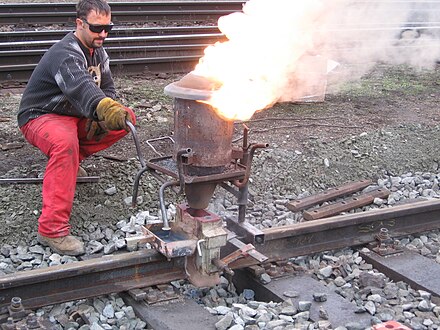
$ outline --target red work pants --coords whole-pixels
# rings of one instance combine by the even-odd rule
[[[42,193],[43,202],[41,215],[38,221],[38,230],[41,235],[54,238],[69,235],[70,231],[69,221],[76,187],[77,172],[80,162],[87,157],[112,145],[127,134],[126,130],[112,131],[100,141],[87,140],[85,126],[87,119],[53,114],[47,114],[30,121],[21,128],[22,133],[29,142],[41,150],[49,158],[44,175]],[[133,111],[127,108],[132,118],[134,123],[135,117]]]

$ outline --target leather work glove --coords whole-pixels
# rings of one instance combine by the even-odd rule
[[[130,131],[126,124],[126,120],[132,121],[130,114],[126,111],[124,106],[111,98],[107,97],[99,102],[96,108],[96,111],[99,121],[104,121],[105,125],[108,130],[123,130]]]
[[[86,133],[87,131],[87,135],[86,137],[89,141],[93,139],[98,142],[102,140],[105,136],[107,136],[109,132],[105,125],[104,121],[98,122],[91,119],[87,119],[85,127]]]

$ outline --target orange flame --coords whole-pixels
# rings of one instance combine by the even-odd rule
[[[318,0],[299,1],[295,0],[249,0],[243,7],[243,12],[238,12],[222,17],[218,20],[218,26],[228,39],[224,42],[218,42],[206,48],[202,57],[192,73],[219,83],[220,88],[212,91],[211,98],[204,102],[214,107],[222,117],[233,120],[247,120],[257,111],[270,107],[282,97],[291,76],[295,70],[299,59],[308,51],[313,48],[313,33],[316,29],[316,22],[324,8],[322,1]]]

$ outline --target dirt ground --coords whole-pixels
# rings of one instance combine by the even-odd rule
[[[370,178],[375,179],[383,175],[398,175],[411,171],[438,172],[440,156],[438,149],[439,130],[440,68],[428,71],[418,71],[404,66],[392,67],[378,65],[372,72],[360,79],[343,85],[337,84],[338,73],[329,76],[325,101],[317,103],[283,103],[255,114],[246,124],[250,129],[250,142],[268,142],[270,147],[257,153],[252,168],[251,193],[257,199],[284,197],[292,198],[302,192],[322,190],[352,180]],[[84,161],[83,165],[89,175],[100,176],[99,183],[78,184],[72,217],[73,233],[91,230],[99,223],[114,228],[118,221],[126,219],[144,209],[157,214],[159,185],[153,178],[143,177],[139,193],[142,199],[137,208],[132,208],[123,201],[132,194],[133,177],[140,168],[133,139],[128,136],[113,147]],[[168,84],[179,79],[182,75],[146,75],[137,77],[116,77],[119,101],[134,109],[138,117],[137,130],[143,156],[147,159],[159,157],[147,144],[148,139],[173,135],[172,99],[163,93],[163,88]],[[21,95],[19,90],[0,90],[0,178],[19,178],[42,177],[46,161],[45,155],[25,141],[18,130],[15,117]],[[41,209],[41,184],[0,184],[0,240],[5,243],[15,243],[35,236],[38,216]],[[163,155],[170,155],[171,146],[165,142],[153,145]],[[235,135],[239,145],[242,132],[241,123],[237,123]],[[116,187],[117,193],[111,196],[105,192],[110,187]]]

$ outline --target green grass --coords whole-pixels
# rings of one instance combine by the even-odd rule
[[[417,71],[412,68],[404,66],[396,66],[389,68],[376,68],[358,80],[345,83],[339,87],[338,94],[349,96],[376,97],[388,96],[395,93],[401,95],[412,95],[422,93],[426,93],[438,87],[438,82],[440,81],[439,72],[435,70],[425,70]]]

